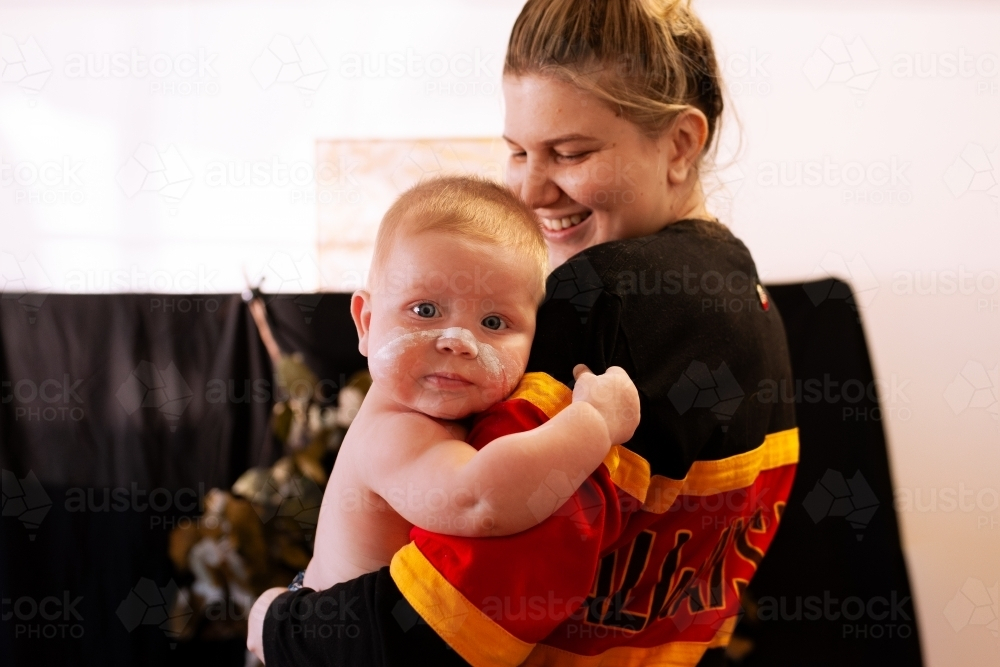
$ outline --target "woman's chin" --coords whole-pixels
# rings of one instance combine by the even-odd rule
[[[594,244],[591,243],[556,244],[549,242],[549,255],[551,267],[553,269],[563,264],[572,257]]]

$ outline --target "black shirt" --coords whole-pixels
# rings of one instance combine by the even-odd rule
[[[573,365],[585,362],[596,374],[615,364],[625,369],[639,390],[642,420],[628,447],[650,462],[652,473],[681,480],[693,461],[723,459],[758,447],[768,433],[795,427],[793,405],[757,399],[762,380],[787,381],[792,376],[784,328],[776,308],[759,284],[754,263],[746,247],[719,223],[693,220],[671,224],[654,235],[602,244],[588,249],[557,268],[549,278],[546,301],[539,310],[537,332],[527,370],[545,372],[570,385]]]

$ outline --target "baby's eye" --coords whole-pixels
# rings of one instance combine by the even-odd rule
[[[506,328],[506,324],[498,315],[489,315],[482,320],[482,325],[488,329],[495,330]]]
[[[411,310],[420,317],[425,318],[430,318],[434,317],[439,313],[437,308],[433,303],[425,302],[414,306]]]

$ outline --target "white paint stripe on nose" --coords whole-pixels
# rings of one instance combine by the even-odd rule
[[[470,350],[474,356],[478,355],[478,342],[472,332],[467,329],[460,327],[449,327],[441,333],[439,340],[446,339],[454,339],[463,342]]]

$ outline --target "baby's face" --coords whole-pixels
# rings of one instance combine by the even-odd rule
[[[371,375],[381,389],[402,405],[437,418],[456,419],[481,411],[506,397],[518,383],[525,369],[534,332],[540,282],[534,264],[507,248],[471,243],[436,231],[404,236],[397,240],[372,294],[368,295],[370,314],[366,335],[359,324],[361,353],[368,355]]]

